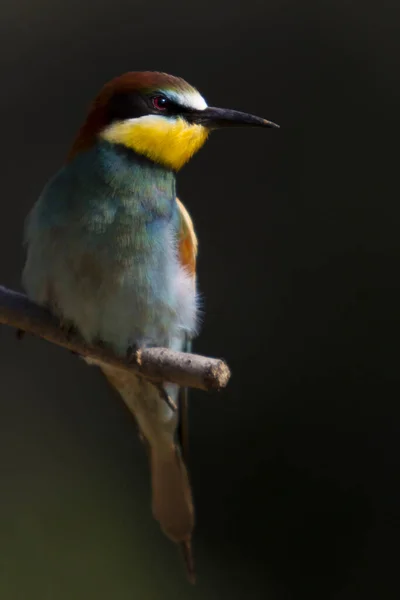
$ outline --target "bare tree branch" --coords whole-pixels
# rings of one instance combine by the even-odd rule
[[[135,372],[155,382],[169,382],[176,383],[182,386],[207,390],[219,390],[227,385],[230,377],[230,371],[227,365],[223,360],[192,354],[174,351],[166,348],[144,348],[133,351],[131,355],[124,360],[116,356],[106,348],[86,344],[77,333],[69,333],[62,328],[59,321],[45,309],[30,301],[25,295],[0,286],[0,323],[14,327],[19,331],[23,331],[39,337],[77,353],[94,361],[99,362],[128,371]]]

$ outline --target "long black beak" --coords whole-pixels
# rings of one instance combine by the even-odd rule
[[[279,125],[265,119],[249,114],[235,110],[211,107],[207,107],[205,110],[201,110],[190,113],[187,117],[191,122],[203,125],[205,127],[212,129],[226,127],[245,126],[266,127],[279,128]]]

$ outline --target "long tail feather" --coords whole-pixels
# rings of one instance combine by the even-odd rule
[[[189,479],[181,450],[174,441],[174,434],[177,423],[177,414],[169,408],[161,397],[159,389],[149,382],[106,366],[102,366],[102,370],[110,382],[119,392],[136,419],[141,438],[148,452],[151,472],[152,500],[153,515],[160,524],[162,530],[174,543],[178,544],[183,554],[189,581],[194,584],[195,578],[194,564],[191,547],[191,539],[194,526],[194,510]],[[169,392],[175,391],[169,386]],[[187,433],[187,427],[183,429]]]
[[[187,575],[188,579],[191,584],[196,584],[196,574],[195,570],[193,554],[192,545],[190,541],[180,543],[181,554],[182,553],[186,568]]]
[[[158,520],[163,531],[174,543],[190,542],[194,524],[194,511],[191,490],[187,471],[179,452],[175,446],[172,445],[162,450],[151,448],[152,497],[153,516]]]

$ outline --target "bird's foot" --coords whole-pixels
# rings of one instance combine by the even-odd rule
[[[22,340],[25,335],[26,332],[24,330],[18,329],[17,329],[16,333],[16,337],[18,340]]]
[[[106,342],[103,340],[99,338],[96,338],[94,341],[94,342],[97,347],[102,349],[105,350],[109,349],[109,348]]]
[[[73,324],[69,321],[62,318],[61,317],[59,324],[60,329],[62,330],[65,335],[67,339],[67,341],[70,341],[71,337],[77,333],[77,330]],[[78,353],[72,350],[70,350],[71,354],[75,355],[79,354]]]
[[[139,346],[135,344],[132,344],[127,348],[126,353],[126,359],[129,363],[130,362],[136,357],[137,352],[140,348]]]
[[[59,324],[60,328],[66,336],[68,340],[74,335],[78,332],[77,331],[76,327],[71,323],[71,321],[61,318]]]

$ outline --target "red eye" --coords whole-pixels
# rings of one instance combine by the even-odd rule
[[[162,111],[165,111],[168,105],[168,101],[166,97],[160,95],[152,98],[152,102],[155,109]]]

